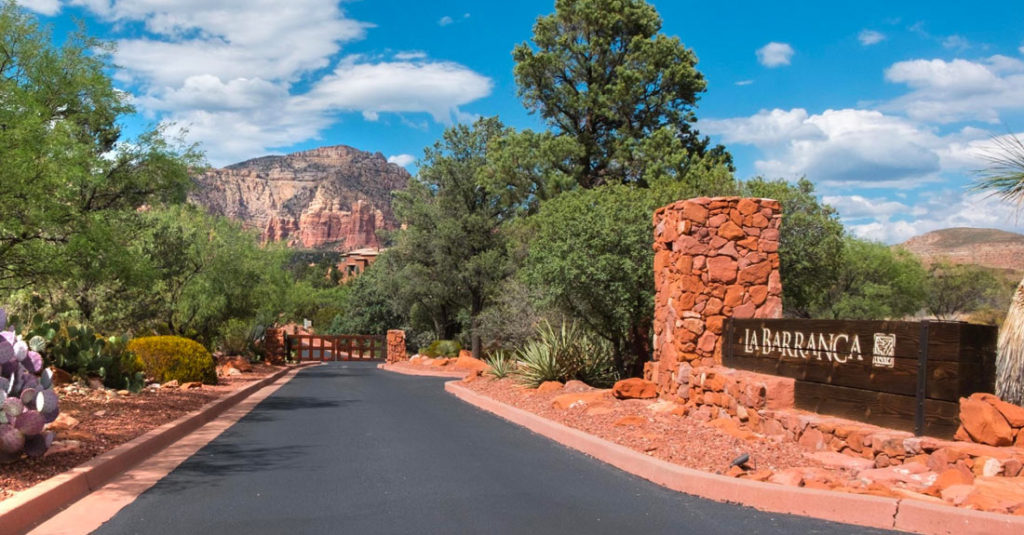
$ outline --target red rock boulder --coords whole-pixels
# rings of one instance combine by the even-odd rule
[[[617,381],[612,389],[613,395],[619,399],[649,399],[657,397],[657,384],[653,382],[638,378],[630,378]]]
[[[995,407],[988,403],[972,396],[971,398],[961,398],[959,415],[962,426],[964,430],[974,442],[995,446],[1010,446],[1013,442],[1014,436],[1013,431],[1006,419]]]

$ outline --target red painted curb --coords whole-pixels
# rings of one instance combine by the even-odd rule
[[[297,367],[305,367],[318,362],[285,368],[273,374],[213,401],[195,411],[158,427],[63,473],[42,482],[0,503],[0,535],[16,534],[25,532],[129,469],[202,426],[263,387],[274,382]]]
[[[1024,533],[1024,517],[971,510],[907,499],[902,501],[895,522],[895,529],[933,535],[983,535]]]
[[[741,504],[765,511],[792,514],[864,526],[909,531],[931,535],[1014,533],[1024,533],[1024,517],[987,513],[934,504],[908,499],[897,499],[787,486],[738,479],[686,468],[654,458],[482,395],[453,381],[445,383],[445,390],[464,401],[566,446],[575,449],[616,467],[670,489],[717,501]]]
[[[423,376],[449,378],[463,378],[471,372],[465,371],[423,370],[400,368],[385,364],[379,364],[376,368],[389,372],[413,376]]]

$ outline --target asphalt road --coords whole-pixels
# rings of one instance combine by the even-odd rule
[[[114,534],[433,534],[633,534],[876,533],[862,528],[722,504],[670,491],[599,462],[465,404],[443,391],[441,379],[404,376],[376,370],[374,363],[351,362],[306,368],[251,412],[108,521],[95,533]]]

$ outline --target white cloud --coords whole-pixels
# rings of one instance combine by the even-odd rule
[[[788,43],[770,42],[757,50],[756,54],[760,63],[765,66],[771,68],[787,65],[790,65],[792,56],[795,54],[794,50]]]
[[[286,5],[276,0],[70,0],[115,25],[115,32],[132,26],[131,37],[119,40],[114,62],[123,67],[116,76],[136,93],[135,103],[149,116],[173,122],[188,130],[187,140],[201,142],[215,166],[314,138],[337,120],[338,113],[359,113],[365,121],[378,121],[383,113],[425,113],[446,125],[466,114],[458,108],[491,93],[491,80],[459,64],[429,59],[423,51],[399,51],[393,61],[349,55],[337,60],[344,44],[363,39],[373,25],[347,17],[336,0],[293,0]]]
[[[446,26],[452,24],[454,21],[452,17],[447,15],[442,17],[438,20],[438,25],[443,26],[441,27]]]
[[[417,157],[409,154],[399,154],[397,155],[388,156],[387,160],[389,163],[393,163],[400,166],[405,167],[415,162]]]
[[[941,156],[938,150],[947,146],[949,141],[905,119],[870,110],[849,109],[831,110],[812,115],[803,109],[763,111],[749,117],[703,121],[702,131],[722,136],[724,142],[753,145],[759,148],[764,158],[754,162],[757,172],[766,176],[796,177],[805,175],[816,182],[840,186],[865,185],[898,185],[903,187],[931,179],[940,169]]]
[[[959,35],[953,35],[945,37],[942,41],[942,47],[953,50],[963,50],[969,48],[970,44],[967,39]]]
[[[450,123],[459,111],[458,107],[488,95],[492,87],[491,80],[461,65],[449,62],[399,62],[359,63],[355,56],[343,59],[333,73],[319,81],[309,93],[299,98],[300,105],[340,111],[385,112],[428,112],[437,122]]]
[[[949,61],[939,59],[927,60],[922,59],[898,62],[886,69],[885,76],[888,81],[908,85],[912,91],[883,105],[884,110],[902,111],[915,120],[945,123],[967,120],[998,121],[1000,110],[1024,110],[1024,61],[1006,56],[996,55],[980,61],[971,61],[960,59]]]
[[[822,201],[834,207],[844,219],[877,218],[888,218],[898,215],[907,215],[915,212],[911,207],[903,203],[883,198],[867,198],[860,195],[835,195],[822,197]],[[919,215],[923,212],[917,211]]]
[[[886,36],[880,32],[868,29],[863,29],[858,35],[859,42],[864,46],[870,46],[878,43],[884,40]]]
[[[735,82],[735,85],[740,86],[745,86],[753,84],[755,82],[752,80],[742,80]]]
[[[61,9],[60,0],[18,0],[16,3],[25,8],[43,15],[51,16],[59,13]]]
[[[969,193],[964,190],[944,189],[926,195],[909,210],[915,217],[911,219],[892,219],[885,214],[875,220],[860,223],[848,224],[847,228],[856,236],[892,244],[901,243],[912,237],[935,230],[955,227],[995,228],[1016,232],[1021,232],[1017,210],[1011,205],[984,194]],[[840,207],[840,215],[846,218]]]

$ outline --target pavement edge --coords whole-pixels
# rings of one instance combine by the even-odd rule
[[[69,470],[46,480],[0,503],[0,535],[24,533],[125,472],[211,421],[246,398],[292,371],[320,362],[287,367],[235,391],[226,394],[201,408],[151,430],[138,437]]]
[[[386,371],[405,375],[450,378],[463,378],[471,372],[466,371],[446,370],[421,370],[402,368],[383,363],[377,365],[377,368]]]
[[[889,498],[786,486],[738,479],[687,468],[657,459],[479,394],[455,381],[445,382],[445,390],[461,400],[552,440],[630,473],[672,490],[717,501],[744,505],[763,511],[798,515],[862,526],[906,531],[931,535],[1014,533],[1024,533],[1024,517],[974,511],[906,499]]]

